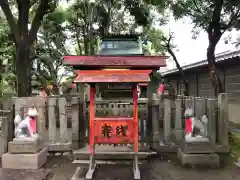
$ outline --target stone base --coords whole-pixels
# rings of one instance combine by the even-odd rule
[[[207,142],[183,142],[181,145],[181,151],[188,154],[199,154],[210,153],[214,153],[215,151],[214,145],[209,141]]]
[[[194,167],[199,165],[204,166],[208,166],[214,168],[220,167],[219,166],[220,162],[219,157],[218,155],[214,153],[210,154],[187,154],[181,151],[179,148],[177,154],[178,158],[183,166],[185,166],[190,165],[188,166]]]
[[[9,142],[8,145],[8,152],[13,154],[26,153],[36,153],[40,151],[44,147],[43,142],[39,140],[33,141],[16,140]]]
[[[2,168],[11,169],[38,169],[42,167],[42,165],[46,163],[47,159],[47,148],[42,149],[42,150],[35,154],[13,154],[7,153],[2,156]]]

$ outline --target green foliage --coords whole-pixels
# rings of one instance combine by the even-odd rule
[[[216,65],[215,60],[215,49],[217,44],[226,30],[227,31],[231,31],[234,28],[239,28],[240,20],[240,1],[236,0],[166,0],[166,2],[172,11],[175,18],[178,19],[185,17],[190,17],[194,26],[193,32],[195,37],[198,33],[199,29],[202,29],[207,32],[209,44],[207,48],[207,59],[209,66],[209,70],[211,74],[211,78],[215,94],[225,92],[219,76]],[[147,3],[151,3],[158,7],[157,1],[150,1]],[[160,0],[158,4],[162,4]]]
[[[13,59],[13,55],[14,53],[13,48],[14,46],[13,41],[12,34],[4,16],[0,14],[0,57],[1,61],[7,60],[10,61]]]
[[[154,6],[165,6],[166,5],[168,1],[166,0],[144,0],[146,3],[151,4]]]
[[[1,67],[4,63],[5,68],[1,68],[1,72],[0,89],[0,96],[4,95],[5,94],[13,93],[15,89],[15,76],[13,72],[14,72],[14,60],[15,56],[14,45],[13,41],[12,34],[4,16],[0,11],[0,63]]]
[[[64,24],[67,20],[66,11],[58,7],[55,11],[49,14],[44,18],[43,23],[39,31],[38,35],[38,39],[35,48],[36,48],[35,52],[34,61],[35,70],[34,72],[37,77],[37,80],[40,82],[41,86],[47,85],[48,83],[52,83],[58,85],[62,79],[62,77],[68,73],[72,69],[68,68],[64,68],[62,64],[64,55],[68,54],[65,44],[66,44],[67,36],[65,32]],[[59,73],[61,70],[61,76]]]
[[[124,0],[124,4],[129,11],[131,15],[135,17],[135,20],[138,25],[145,26],[149,25],[150,21],[149,14],[149,8],[148,10],[147,6],[143,5],[140,0]]]
[[[166,53],[166,49],[163,41],[165,40],[165,37],[162,31],[153,27],[151,28],[144,28],[143,36],[144,46],[143,45],[145,53],[145,54],[154,55],[164,55]]]
[[[0,0],[0,6],[3,13],[6,18],[7,24],[11,32],[11,36],[12,38],[11,43],[14,42],[15,54],[14,61],[13,61],[14,72],[16,75],[16,87],[18,96],[26,96],[30,95],[31,91],[31,73],[32,57],[33,45],[37,37],[37,33],[42,22],[43,17],[47,14],[53,11],[56,7],[58,0],[44,0],[38,1],[32,0],[24,1]]]
[[[155,11],[156,8],[145,3],[139,0],[123,0],[102,0],[91,3],[88,1],[75,0],[69,7],[61,8],[60,4],[55,10],[58,1],[50,1],[54,3],[45,8],[47,14],[43,19],[37,35],[37,41],[30,47],[30,61],[33,67],[32,73],[36,75],[38,83],[42,86],[50,83],[59,84],[60,79],[65,79],[66,74],[72,71],[72,69],[68,69],[62,70],[62,61],[64,55],[70,54],[70,49],[75,48],[75,53],[79,55],[90,54],[96,53],[98,50],[99,40],[101,36],[110,32],[114,34],[130,34],[135,32],[138,27],[144,27],[143,38],[146,43],[144,47],[146,54],[164,54],[165,50],[161,42],[163,35],[162,31],[151,27],[154,22],[160,22],[159,14],[154,17],[151,13],[151,11]],[[6,82],[10,84],[10,87],[15,86],[16,82],[15,78],[16,70],[15,60],[16,60],[14,39],[15,35],[10,31],[10,27],[4,16],[0,16],[0,59],[8,59],[7,72],[4,76],[4,86],[6,86]],[[38,8],[39,2],[37,1],[31,1],[32,5],[29,12],[29,22],[33,22],[34,17]],[[167,3],[163,3],[158,6],[158,12],[163,13]],[[16,23],[18,19],[18,13],[12,12]],[[14,0],[10,5],[10,7],[18,8],[16,3]],[[95,28],[92,27],[96,25],[99,26]],[[62,75],[58,74],[61,70]],[[71,46],[67,46],[70,42]]]
[[[187,16],[191,18],[195,28],[199,28],[203,29],[208,32],[211,27],[209,26],[216,28],[214,29],[219,28],[222,35],[226,30],[232,30],[232,28],[239,28],[240,16],[240,1],[232,0],[225,0],[219,1],[211,0],[205,1],[207,0],[178,0],[171,3],[171,7],[173,11],[174,15],[177,19],[182,17]]]
[[[215,28],[219,28],[222,34],[227,30],[232,30],[232,28],[239,28],[240,22],[240,1],[234,0],[218,0],[220,1],[212,0],[145,0],[146,2],[155,6],[162,6],[169,7],[172,11],[175,18],[178,19],[185,17],[190,17],[192,21],[194,26],[193,30],[197,30],[200,28],[208,32],[210,27],[210,25]]]
[[[234,163],[239,160],[240,156],[240,134],[238,133],[233,132],[229,133],[229,142],[231,149],[230,155],[229,159],[231,164],[234,165],[235,165]]]
[[[110,32],[114,34],[119,34],[134,33],[135,29],[141,25],[147,25],[151,26],[153,19],[149,14],[149,6],[139,3],[141,2],[136,0],[132,1],[108,0],[102,0],[95,3],[96,4],[91,4],[84,1],[75,1],[68,9],[68,27],[67,25],[68,30],[72,32],[71,38],[76,46],[76,54],[82,55],[83,54],[89,54],[90,49],[93,48],[94,53],[98,52],[99,38]],[[89,28],[94,25],[93,24],[98,25],[98,28],[93,29]],[[92,20],[89,20],[89,13],[92,13]],[[93,33],[91,38],[90,35],[89,31]],[[130,18],[128,13],[131,14]]]

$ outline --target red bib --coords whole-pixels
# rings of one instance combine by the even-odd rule
[[[158,92],[163,93],[164,93],[164,84],[160,84],[159,89],[158,87]]]
[[[185,128],[186,133],[192,133],[192,118],[190,118],[186,119],[185,123],[186,121]]]
[[[30,118],[29,122],[30,126],[30,129],[31,133],[36,133],[36,118]]]

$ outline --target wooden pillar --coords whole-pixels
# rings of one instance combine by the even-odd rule
[[[218,142],[222,145],[228,146],[228,94],[226,93],[220,93],[218,96],[218,109],[219,107],[218,116]]]
[[[95,110],[95,86],[96,85],[92,84],[90,86],[90,99],[89,116],[89,152],[92,154],[90,155],[94,155],[94,126]]]
[[[134,132],[134,152],[138,152],[138,135],[139,137],[138,132],[138,100],[137,85],[134,85],[133,88],[133,116]]]

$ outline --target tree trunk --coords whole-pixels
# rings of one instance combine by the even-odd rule
[[[93,33],[93,23],[92,25],[93,19],[93,14],[94,6],[92,5],[90,5],[88,9],[88,31],[89,47],[89,55],[93,55],[94,53],[94,47],[93,42],[94,44]]]
[[[177,58],[174,53],[170,47],[167,47],[169,53],[172,57],[180,74],[184,83],[185,90],[184,91],[184,96],[189,96],[189,85],[186,79],[186,77],[177,59]]]
[[[76,35],[76,39],[79,52],[79,54],[77,55],[82,55],[82,48],[80,40],[80,30],[79,29],[81,28],[77,29]]]
[[[29,83],[31,83],[31,63],[29,60],[29,51],[27,43],[23,41],[20,41],[16,46],[16,68],[17,86],[17,93],[18,97],[21,97],[28,96],[31,94],[29,86]]]
[[[88,28],[84,27],[83,32],[84,47],[84,53],[85,55],[89,55],[89,37],[88,39],[89,36],[87,34],[87,30],[86,29]]]
[[[90,25],[89,20],[90,22],[89,17],[89,5],[86,3],[84,7],[84,16],[83,21],[84,19],[84,25],[85,23],[83,30],[84,48],[84,51],[85,55],[90,55],[90,41],[89,37],[90,39],[89,32],[89,23]]]
[[[214,6],[215,6],[213,11],[211,20],[208,25],[207,29],[208,37],[209,44],[207,50],[207,58],[210,75],[213,87],[214,87],[215,95],[216,97],[217,95],[218,94],[224,92],[224,89],[220,79],[216,63],[215,58],[215,50],[216,46],[220,39],[224,31],[223,32],[221,31],[223,27],[222,28],[221,21],[221,12],[223,8],[224,1],[222,0],[217,0],[219,1],[215,1]]]
[[[210,76],[214,90],[215,96],[220,93],[224,92],[223,86],[220,79],[218,71],[215,60],[215,49],[216,45],[211,45],[211,41],[207,49],[207,55],[208,67],[210,72]]]
[[[32,21],[30,31],[28,27],[29,23],[29,11],[31,7],[30,0],[19,1],[21,0],[16,1],[18,12],[18,17],[17,22],[12,13],[8,0],[0,0],[0,5],[5,15],[11,30],[13,34],[15,43],[16,51],[16,66],[17,88],[17,93],[19,97],[25,96],[29,96],[31,93],[31,69],[32,65],[30,57],[30,51],[29,47],[31,47],[36,39],[37,33],[38,31],[44,16],[49,11],[45,11],[49,8],[49,1],[45,0],[39,2],[36,12]]]

